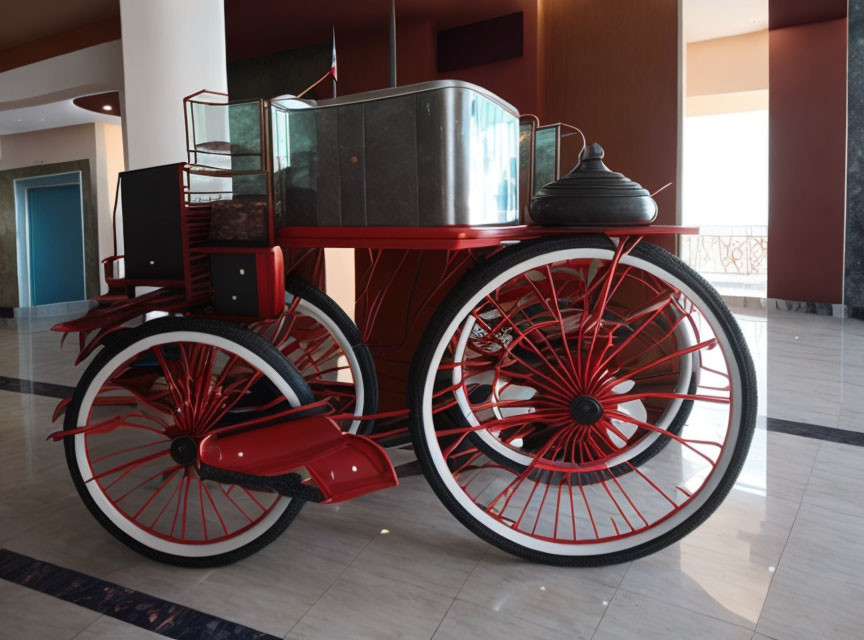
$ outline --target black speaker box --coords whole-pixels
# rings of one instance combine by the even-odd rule
[[[182,236],[181,232],[182,182],[182,164],[172,164],[120,173],[120,184],[126,279],[179,280],[183,278]]]

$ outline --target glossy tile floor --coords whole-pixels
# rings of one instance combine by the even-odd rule
[[[308,505],[285,535],[263,551],[238,564],[216,570],[179,570],[143,559],[116,542],[93,520],[78,498],[67,473],[62,446],[45,442],[56,398],[0,388],[0,547],[208,613],[273,636],[298,639],[379,638],[693,638],[792,639],[864,638],[864,447],[821,439],[823,426],[864,433],[864,322],[774,311],[738,317],[756,358],[760,382],[760,424],[748,461],[735,489],[713,518],[680,543],[640,561],[599,569],[558,569],[516,560],[476,539],[447,513],[420,476],[404,478],[400,487],[338,506]],[[19,639],[157,638],[162,636],[0,578],[0,637]],[[73,367],[74,348],[61,350],[46,321],[0,323],[0,376],[72,386],[81,372]],[[811,437],[775,432],[765,416],[814,426],[801,429]]]

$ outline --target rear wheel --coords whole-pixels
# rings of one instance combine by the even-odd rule
[[[510,249],[470,274],[434,318],[415,359],[411,380],[412,436],[423,471],[445,505],[471,530],[500,548],[536,561],[570,565],[598,565],[629,560],[652,552],[684,536],[710,515],[729,491],[745,459],[754,428],[756,407],[755,376],[747,348],[733,317],[713,289],[677,258],[652,244],[615,246],[605,238],[573,238],[538,241]]]
[[[344,432],[367,434],[372,430],[373,422],[360,417],[376,413],[378,398],[377,378],[371,353],[363,341],[358,328],[337,303],[319,289],[296,277],[288,276],[286,280],[286,304],[283,313],[274,320],[256,323],[252,328],[271,342],[297,367],[318,400],[326,400],[335,414],[351,416],[339,421]]]
[[[196,471],[198,442],[213,429],[268,414],[275,415],[312,402],[314,396],[301,376],[274,346],[248,329],[206,319],[162,318],[132,330],[99,353],[81,378],[65,417],[64,429],[87,429],[65,439],[67,460],[74,483],[89,510],[110,533],[134,550],[156,560],[185,566],[204,567],[230,563],[253,553],[275,539],[292,521],[304,502],[271,493],[201,479]]]

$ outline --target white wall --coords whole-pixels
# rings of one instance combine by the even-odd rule
[[[127,166],[131,169],[186,161],[186,146],[182,98],[204,88],[216,91],[227,91],[225,52],[224,8],[222,0],[120,0],[125,88],[123,97]]]
[[[113,209],[118,173],[124,169],[124,158],[121,126],[117,124],[90,123],[85,124],[0,136],[0,171],[25,167],[87,159],[90,164],[91,182],[90,186],[97,210],[99,261],[113,254]],[[105,292],[105,283],[100,269],[100,282]]]
[[[0,136],[0,148],[3,152],[0,156],[0,170],[4,170],[43,164],[47,164],[86,159],[91,160],[91,171],[95,171],[95,158],[96,152],[95,125],[91,123]]]
[[[99,224],[98,231],[100,266],[101,260],[114,254],[114,241],[113,224],[114,204],[118,179],[118,173],[124,170],[124,156],[122,127],[118,124],[111,125],[102,123],[95,123],[96,154],[95,161],[97,208]],[[104,279],[100,275],[100,281],[104,286]]]

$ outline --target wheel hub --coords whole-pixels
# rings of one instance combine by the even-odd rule
[[[577,423],[583,425],[590,425],[595,423],[603,417],[604,413],[603,407],[597,399],[592,396],[584,395],[580,395],[573,399],[570,405],[570,414]]]
[[[188,465],[192,464],[197,460],[198,452],[198,447],[196,442],[190,437],[180,437],[174,439],[171,444],[170,452],[173,459],[176,463],[183,465]]]

